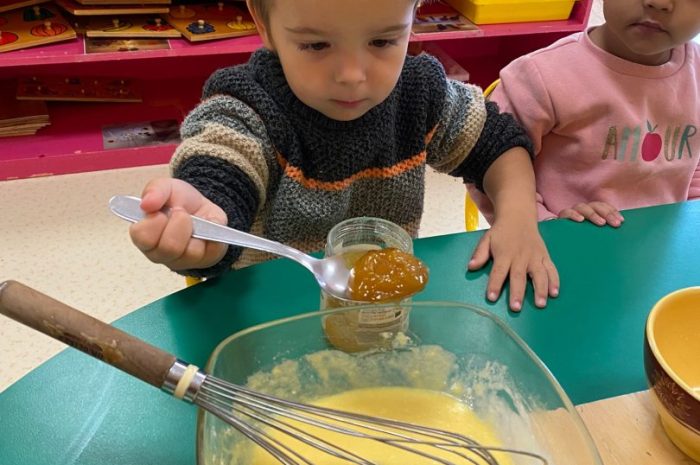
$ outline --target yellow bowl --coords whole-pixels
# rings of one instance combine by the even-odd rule
[[[645,334],[644,355],[646,375],[653,399],[665,431],[678,448],[694,460],[700,462],[700,287],[692,287],[673,292],[664,297],[656,303],[648,317]]]

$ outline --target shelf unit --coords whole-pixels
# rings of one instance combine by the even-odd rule
[[[182,39],[170,40],[170,49],[162,50],[85,54],[83,38],[68,42],[0,54],[0,85],[9,85],[11,79],[35,76],[109,76],[135,79],[141,83],[144,99],[143,103],[49,103],[51,124],[33,136],[0,138],[0,180],[167,163],[174,149],[173,144],[134,148],[106,150],[102,148],[102,126],[160,119],[182,119],[197,102],[205,79],[216,69],[245,62],[251,53],[262,45],[259,36],[244,37],[194,44]],[[560,38],[583,29],[587,23],[593,0],[577,0],[568,20],[531,23],[484,25],[475,31],[424,34],[412,36],[411,42],[436,42],[470,73],[471,81],[484,87],[496,78],[500,69],[518,56],[549,44]]]

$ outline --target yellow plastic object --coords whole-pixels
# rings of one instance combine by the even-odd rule
[[[484,97],[488,100],[488,99],[491,94],[499,84],[501,79],[497,79],[489,85],[483,92]]]
[[[466,192],[465,199],[465,226],[467,231],[476,231],[479,226],[479,215],[478,208],[473,199]]]
[[[197,284],[203,280],[200,278],[199,278],[188,276],[185,277],[187,287]]]
[[[575,0],[446,0],[450,5],[476,24],[486,24],[528,22],[569,19]]]

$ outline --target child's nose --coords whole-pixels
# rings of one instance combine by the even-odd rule
[[[364,82],[366,79],[366,68],[365,61],[361,55],[356,53],[347,53],[341,56],[337,63],[335,73],[335,79],[338,84],[358,84]]]
[[[658,10],[669,11],[669,12],[673,10],[673,5],[676,0],[644,0],[645,6],[649,8],[653,8]]]

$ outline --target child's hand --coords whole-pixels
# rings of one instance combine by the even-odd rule
[[[506,278],[510,278],[510,288],[509,305],[512,311],[521,311],[528,277],[533,281],[536,307],[545,308],[548,296],[555,297],[559,294],[559,278],[557,270],[550,258],[546,247],[534,222],[530,221],[523,222],[516,218],[505,218],[497,221],[483,236],[476,248],[468,266],[468,270],[477,270],[484,266],[492,256],[494,261],[487,287],[487,298],[492,301],[497,301]]]
[[[153,262],[163,264],[174,270],[200,269],[215,265],[223,258],[228,247],[224,244],[192,238],[192,222],[189,215],[195,215],[219,224],[227,224],[227,217],[224,211],[206,198],[190,184],[180,180],[168,178],[161,178],[150,181],[143,191],[141,207],[147,214],[146,218],[130,227],[130,235],[133,243]],[[170,210],[169,216],[160,210],[167,206]]]
[[[616,228],[620,226],[625,219],[616,208],[605,202],[596,201],[588,203],[580,203],[570,208],[565,209],[559,212],[559,218],[566,218],[577,222],[581,222],[587,220],[599,226],[603,226],[607,224]]]

